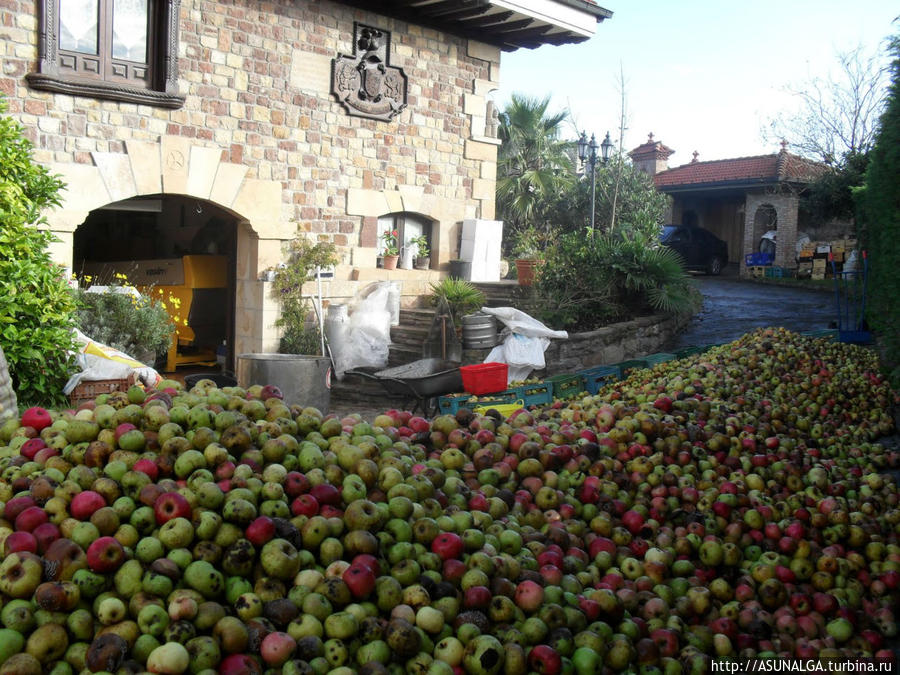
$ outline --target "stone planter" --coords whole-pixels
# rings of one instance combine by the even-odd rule
[[[430,270],[430,257],[416,257],[414,261],[414,268],[417,270]]]

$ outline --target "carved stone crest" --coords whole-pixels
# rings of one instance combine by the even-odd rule
[[[352,56],[340,54],[332,61],[332,93],[351,115],[386,121],[390,121],[407,106],[407,78],[402,69],[390,65],[390,32],[355,22],[354,27],[354,52]]]

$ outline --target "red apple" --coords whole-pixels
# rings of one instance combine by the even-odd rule
[[[70,505],[70,515],[77,520],[83,521],[89,520],[92,514],[101,508],[107,506],[105,498],[97,492],[90,490],[85,490],[76,494],[72,499]]]
[[[259,516],[248,525],[245,530],[245,538],[251,542],[255,547],[261,547],[275,536],[276,528],[274,520],[267,516]]]
[[[45,409],[41,407],[31,407],[24,412],[21,419],[22,426],[33,428],[38,432],[51,425],[53,420],[49,412]]]
[[[153,505],[154,512],[156,519],[158,525],[162,525],[170,520],[179,517],[190,519],[192,511],[189,503],[183,495],[177,492],[165,492],[157,497]]]
[[[461,537],[453,532],[442,532],[432,540],[431,546],[432,552],[438,555],[443,561],[452,558],[460,558],[464,549],[464,543]]]
[[[93,571],[99,573],[112,572],[119,568],[125,560],[126,556],[124,549],[117,539],[110,536],[104,536],[95,540],[90,544],[86,553],[88,567]]]

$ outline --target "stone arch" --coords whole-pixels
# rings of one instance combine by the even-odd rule
[[[67,187],[60,195],[61,206],[47,214],[47,226],[58,238],[49,251],[55,261],[67,267],[72,265],[72,250],[75,231],[91,211],[106,205],[144,195],[183,195],[214,204],[234,216],[237,223],[237,252],[235,303],[235,352],[255,352],[273,349],[277,344],[277,332],[273,327],[279,308],[258,286],[259,271],[282,260],[282,244],[295,236],[295,226],[282,217],[282,186],[280,182],[248,177],[248,167],[223,161],[223,149],[196,144],[191,139],[175,136],[163,136],[156,142],[128,140],[125,153],[91,152],[92,164],[51,164],[50,172],[60,175]]]
[[[744,236],[743,251],[744,255],[757,251],[760,239],[765,232],[771,229],[778,229],[778,243],[775,256],[775,265],[783,267],[795,267],[794,252],[797,234],[797,222],[799,201],[795,195],[787,193],[747,194],[745,203],[744,220]],[[743,255],[741,259],[742,271],[745,267]]]

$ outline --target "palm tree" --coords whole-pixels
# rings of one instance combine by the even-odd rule
[[[572,185],[575,179],[572,157],[573,142],[561,139],[562,126],[568,119],[568,112],[548,114],[549,96],[541,100],[513,94],[507,107],[500,115],[499,137],[502,141],[498,161],[497,197],[499,215],[514,233],[530,230],[548,235],[545,212],[558,196]]]

